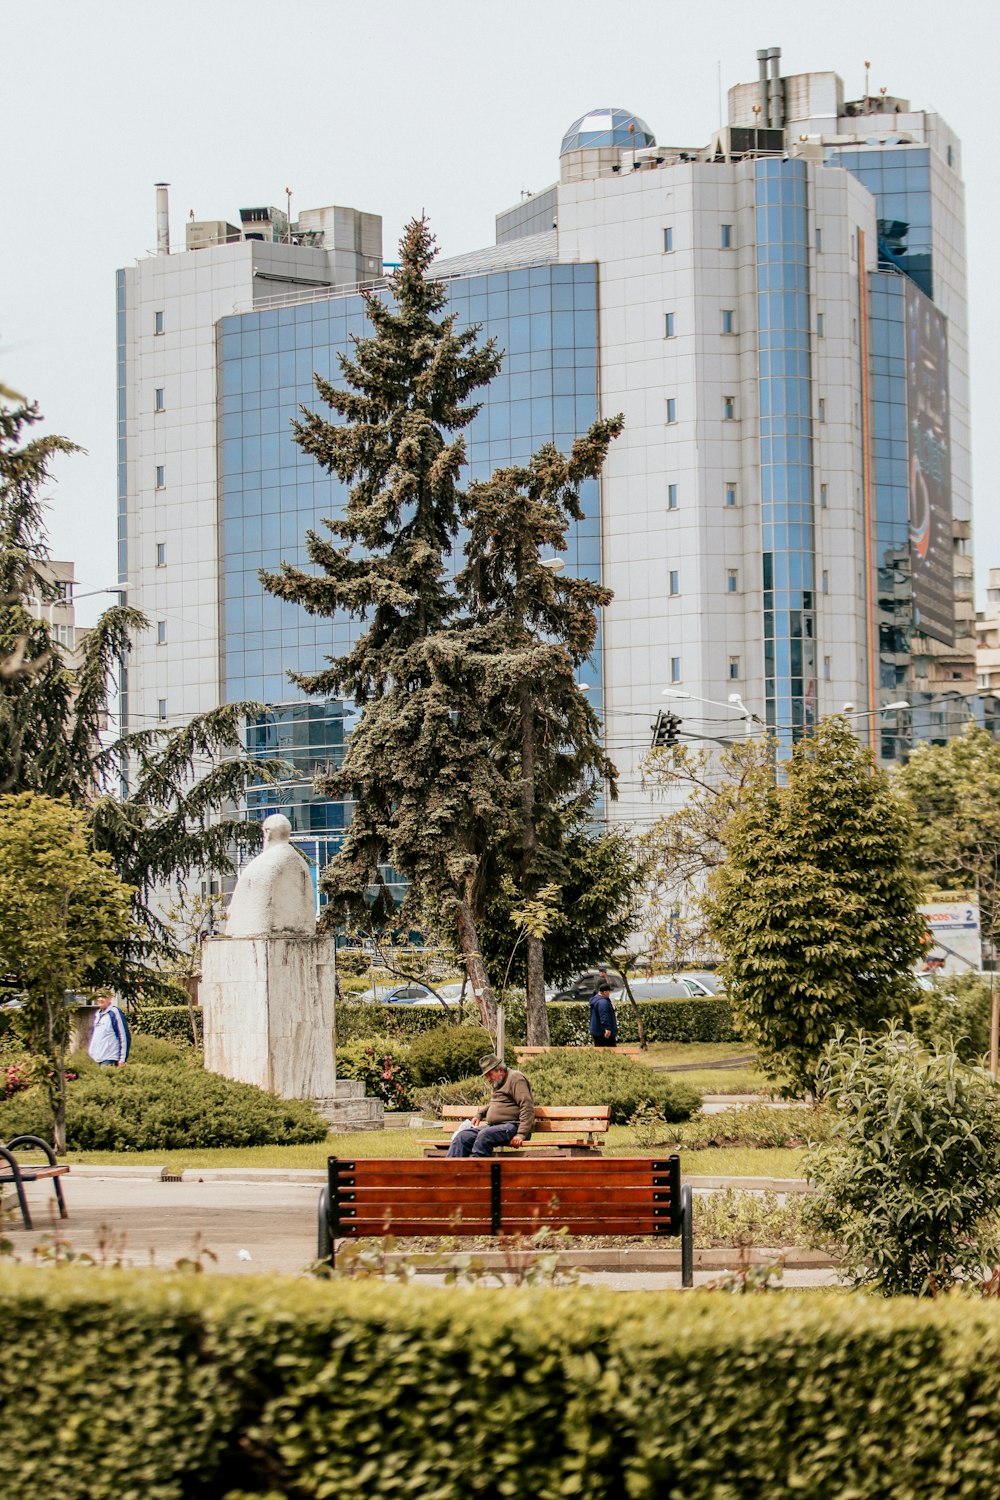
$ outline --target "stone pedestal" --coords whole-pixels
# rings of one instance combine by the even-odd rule
[[[259,937],[215,937],[203,945],[201,990],[205,1067],[222,1075],[259,1086],[285,1098],[338,1100],[334,1051],[335,945],[330,938],[272,935]]]
[[[364,1084],[361,1080],[338,1079],[335,1086],[336,1092],[334,1096],[313,1100],[318,1112],[330,1125],[331,1130],[384,1130],[384,1106],[381,1100],[366,1098]]]

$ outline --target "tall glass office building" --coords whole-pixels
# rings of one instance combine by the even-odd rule
[[[738,738],[753,713],[788,746],[820,716],[851,704],[883,760],[903,758],[916,738],[943,738],[970,715],[993,724],[994,701],[975,697],[972,631],[967,319],[960,143],[942,119],[889,94],[849,102],[835,73],[781,74],[777,49],[764,50],[756,79],[729,90],[729,123],[706,146],[660,146],[653,126],[625,109],[596,107],[572,123],[561,142],[557,180],[497,217],[496,244],[437,264],[461,324],[479,324],[505,350],[504,365],[468,435],[471,479],[553,442],[564,448],[599,415],[625,414],[601,483],[589,485],[567,564],[613,589],[589,683],[622,781],[607,815],[639,827],[656,812],[641,777],[651,722],[669,692],[692,744]],[[155,625],[130,662],[128,710],[133,723],[175,722],[222,701],[257,699],[268,709],[248,730],[256,752],[289,758],[295,771],[283,787],[251,799],[251,816],[280,805],[323,861],[338,844],[351,808],[314,797],[311,773],[342,756],[352,705],[307,702],[288,684],[287,670],[311,671],[350,642],[349,620],[320,621],[263,593],[257,570],[305,561],[304,533],[341,508],[345,495],[290,438],[299,404],[314,405],[313,372],[338,379],[338,357],[365,328],[364,284],[378,290],[382,251],[378,217],[335,206],[307,212],[292,226],[277,210],[245,209],[240,226],[214,220],[188,226],[187,249],[150,257],[118,275],[122,578]]]

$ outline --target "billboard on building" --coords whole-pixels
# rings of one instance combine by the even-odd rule
[[[914,626],[925,634],[953,646],[955,633],[951,489],[947,319],[913,282],[905,281],[906,377],[908,436],[910,541]]]
[[[959,973],[982,968],[982,951],[979,907],[977,902],[951,899],[918,906],[926,922],[927,934],[922,972]]]

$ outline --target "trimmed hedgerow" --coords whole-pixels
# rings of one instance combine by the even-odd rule
[[[191,1010],[186,1006],[151,1006],[143,1005],[133,1010],[129,1010],[128,1017],[133,1034],[141,1034],[159,1038],[189,1047],[192,1047]],[[193,1013],[199,1049],[203,1042],[202,1015],[201,1007],[195,1007]]]
[[[1000,1396],[1000,1322],[995,1305],[951,1299],[933,1304],[784,1293],[742,1298],[699,1292],[682,1298],[620,1293],[611,1299],[591,1287],[455,1290],[355,1281],[322,1287],[278,1278],[175,1277],[13,1266],[0,1269],[4,1332],[5,1423],[4,1480],[11,1494],[52,1494],[63,1500],[166,1500],[218,1496],[426,1500],[653,1500],[672,1494],[695,1500],[742,1496],[784,1500],[877,1496],[882,1500],[929,1500],[1000,1493],[995,1414]],[[57,1441],[38,1413],[91,1411],[96,1390],[113,1420],[75,1422],[72,1442]]]
[[[135,1062],[122,1069],[100,1069],[82,1064],[80,1076],[67,1085],[67,1148],[74,1151],[133,1151],[304,1143],[324,1140],[329,1129],[308,1101],[281,1099],[252,1085],[236,1082],[202,1070],[201,1065],[167,1065]],[[0,1105],[0,1139],[24,1133],[47,1137],[51,1134],[46,1100],[41,1089],[31,1089]]]
[[[720,996],[695,999],[648,1001],[638,1001],[649,1041],[670,1042],[724,1042],[739,1040],[729,1002]],[[434,1007],[399,1007],[340,1004],[337,1010],[338,1040],[351,1040],[369,1035],[375,1028],[383,1035],[408,1041],[429,1030],[449,1028],[453,1025]],[[547,1008],[551,1045],[586,1045],[589,1041],[589,1005],[585,1002],[550,1003]],[[506,1041],[514,1045],[526,1044],[525,1001],[516,998],[504,1003]],[[635,1016],[630,1003],[619,997],[616,1002],[620,1043],[636,1043],[639,1039]],[[479,1026],[474,1007],[465,1015],[465,1027]]]

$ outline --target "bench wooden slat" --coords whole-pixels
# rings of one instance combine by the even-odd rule
[[[679,1157],[665,1158],[619,1158],[611,1161],[591,1156],[575,1161],[532,1160],[514,1156],[474,1159],[328,1160],[328,1183],[320,1202],[319,1255],[334,1261],[338,1239],[391,1235],[428,1238],[534,1234],[539,1228],[566,1229],[573,1235],[650,1236],[681,1235],[683,1286],[694,1282],[690,1187],[681,1190]]]

